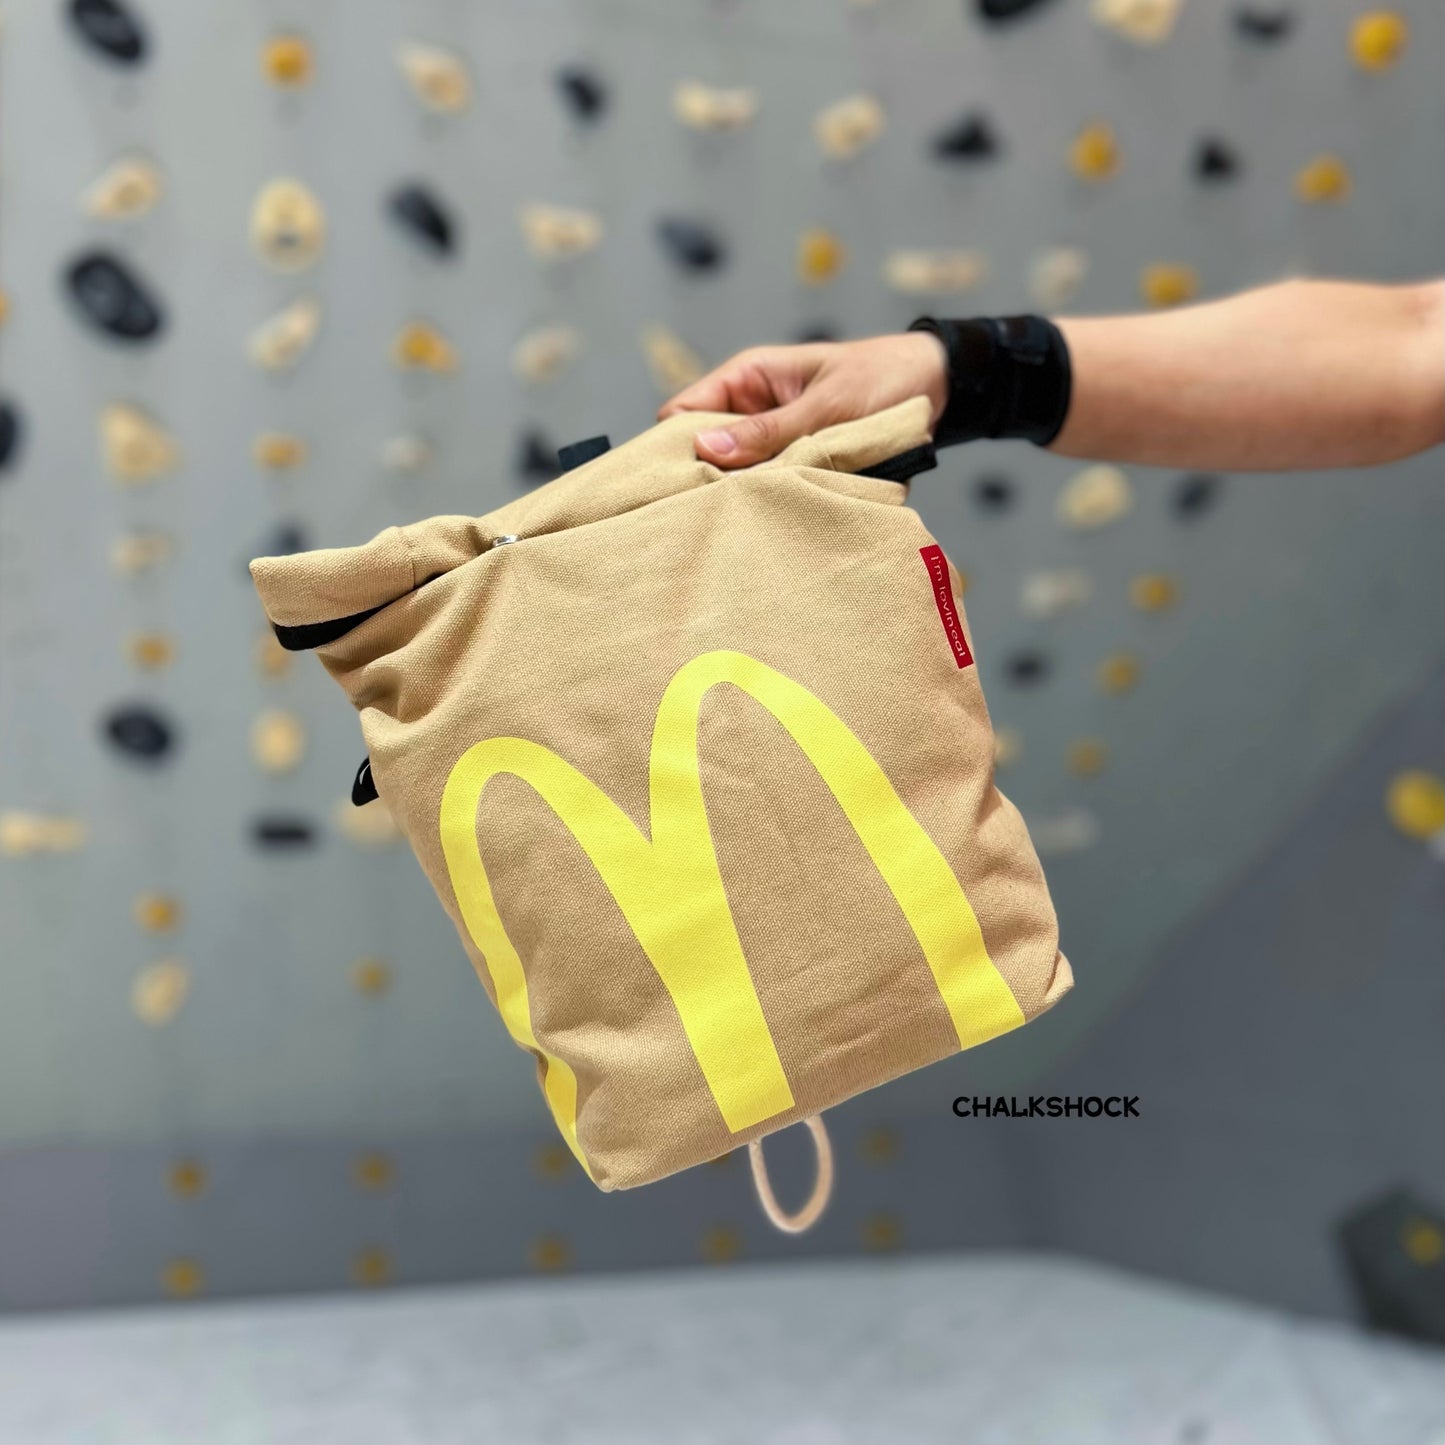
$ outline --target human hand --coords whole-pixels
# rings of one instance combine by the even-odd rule
[[[931,428],[937,424],[947,400],[947,357],[942,343],[933,333],[918,331],[839,343],[828,342],[751,348],[741,352],[666,402],[658,411],[658,421],[688,411],[734,412],[745,418],[727,427],[699,432],[694,440],[698,457],[722,469],[744,468],[774,456],[794,440],[836,423],[867,416],[916,395],[927,395],[932,403]]]

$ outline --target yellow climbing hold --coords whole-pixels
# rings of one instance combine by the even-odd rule
[[[1153,613],[1168,610],[1176,604],[1178,599],[1178,585],[1171,576],[1161,573],[1151,573],[1137,576],[1130,585],[1130,599],[1133,606],[1140,611]]]
[[[1405,836],[1424,840],[1445,829],[1445,780],[1434,774],[1420,770],[1409,770],[1395,775],[1390,782],[1386,798],[1386,810],[1393,825]]]
[[[1100,663],[1097,673],[1097,683],[1101,691],[1115,695],[1127,692],[1136,685],[1141,671],[1139,659],[1131,654],[1120,653],[1108,656]]]
[[[394,1265],[390,1252],[378,1247],[369,1247],[356,1252],[351,1263],[351,1278],[358,1287],[373,1288],[388,1284],[394,1275]]]
[[[799,279],[807,284],[820,284],[832,280],[843,268],[846,258],[846,249],[841,241],[834,233],[822,228],[810,228],[802,233],[799,239],[797,262]]]
[[[1074,138],[1070,151],[1070,167],[1079,178],[1090,181],[1102,181],[1115,175],[1120,165],[1120,154],[1116,136],[1112,127],[1104,122],[1093,122],[1081,129]]]
[[[261,65],[264,76],[273,84],[287,88],[298,88],[310,82],[314,71],[314,58],[311,44],[303,37],[296,34],[283,34],[272,37],[261,50]]]
[[[391,969],[385,961],[377,958],[363,958],[354,965],[352,971],[352,983],[357,992],[366,996],[377,996],[387,991],[391,983]]]
[[[1095,739],[1082,739],[1074,742],[1069,746],[1067,758],[1069,770],[1077,776],[1086,777],[1096,776],[1104,771],[1107,763],[1107,750],[1104,743]]]
[[[181,1159],[172,1164],[167,1173],[167,1184],[170,1192],[181,1198],[193,1198],[204,1192],[208,1182],[207,1170],[203,1164],[193,1159]]]
[[[563,1236],[552,1234],[539,1236],[532,1244],[529,1251],[530,1261],[534,1269],[541,1271],[556,1271],[566,1268],[571,1261],[572,1255],[571,1246]]]
[[[1163,308],[1181,304],[1194,298],[1199,292],[1199,277],[1195,268],[1187,265],[1157,263],[1144,267],[1140,274],[1139,287],[1141,299],[1150,307]]]
[[[284,470],[297,467],[305,461],[307,454],[307,446],[304,440],[294,435],[274,432],[266,432],[258,435],[252,443],[252,457],[259,467],[269,470]]]
[[[179,926],[182,916],[182,904],[173,896],[157,893],[142,893],[135,898],[132,907],[132,915],[136,925],[144,931],[152,933],[165,933],[173,931]]]
[[[1365,71],[1378,71],[1388,69],[1394,65],[1407,44],[1409,36],[1408,22],[1396,11],[1379,10],[1366,12],[1356,18],[1350,33],[1350,52],[1356,64]]]
[[[179,461],[179,450],[171,435],[155,420],[137,407],[123,403],[114,403],[102,408],[99,419],[101,452],[105,466],[115,480],[125,483],[137,483],[151,481],[173,470]]]
[[[459,356],[452,344],[437,328],[426,323],[414,322],[404,327],[393,342],[392,357],[395,364],[403,370],[422,370],[437,373],[454,372],[459,365]]]
[[[1338,156],[1325,154],[1317,157],[1302,168],[1295,176],[1294,187],[1297,199],[1310,204],[1341,201],[1347,197],[1351,188],[1351,173]]]
[[[125,654],[134,665],[148,671],[156,671],[166,668],[173,662],[175,654],[175,644],[167,634],[158,632],[131,633],[125,640]]]
[[[369,1192],[380,1192],[390,1187],[395,1178],[395,1169],[390,1156],[380,1152],[369,1152],[356,1157],[351,1172],[352,1181],[358,1189]]]
[[[161,1273],[161,1286],[167,1295],[178,1298],[190,1298],[200,1293],[204,1285],[204,1275],[200,1265],[193,1259],[180,1258],[169,1261]]]
[[[740,1232],[730,1225],[714,1225],[705,1231],[700,1241],[700,1253],[705,1261],[715,1264],[730,1263],[739,1257],[742,1251],[743,1241]]]

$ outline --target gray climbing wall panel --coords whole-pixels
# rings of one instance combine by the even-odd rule
[[[403,848],[358,846],[334,821],[362,750],[354,716],[309,658],[280,680],[256,668],[262,620],[243,565],[290,524],[312,545],[353,544],[387,525],[441,512],[481,513],[516,492],[518,441],[534,425],[554,442],[645,427],[659,399],[637,341],[644,325],[665,323],[707,360],[824,324],[850,336],[899,327],[924,309],[960,314],[1026,309],[1037,253],[1077,246],[1091,261],[1071,310],[1134,308],[1143,266],[1193,266],[1208,296],[1294,272],[1408,280],[1437,270],[1445,195],[1438,164],[1444,15],[1425,0],[1403,5],[1412,40],[1395,69],[1368,75],[1350,63],[1346,0],[1298,5],[1295,31],[1277,46],[1241,40],[1224,5],[1191,0],[1163,47],[1142,47],[1093,25],[1081,0],[1062,0],[995,30],[954,1],[537,4],[136,1],[154,42],[146,64],[128,73],[86,54],[53,0],[10,0],[0,45],[0,276],[9,302],[0,340],[0,392],[21,408],[24,443],[0,483],[0,809],[81,819],[89,834],[79,851],[0,859],[0,1145],[84,1143],[188,1157],[213,1140],[341,1139],[549,1128],[532,1072],[491,1012],[423,878]],[[1439,647],[1441,492],[1436,458],[1369,473],[1228,479],[1217,506],[1183,526],[1169,507],[1177,476],[1133,468],[1134,510],[1097,534],[1061,529],[1054,500],[1077,466],[1017,445],[956,449],[913,487],[913,502],[969,579],[967,606],[994,718],[1024,741],[1003,785],[1035,823],[1087,810],[1100,829],[1095,847],[1051,860],[1050,875],[1080,985],[1064,1010],[968,1060],[981,1088],[1031,1079],[1111,1010],[1160,948],[1304,802],[1369,721],[1409,692]],[[165,300],[168,328],[144,349],[104,342],[79,324],[58,279],[68,259],[97,244],[125,257]],[[276,176],[301,178],[324,204],[328,236],[319,262],[294,276],[263,267],[247,241],[254,196]],[[175,434],[181,464],[150,487],[118,487],[100,465],[97,418],[116,402],[142,407]],[[427,114],[401,81],[394,52],[409,39],[441,44],[466,57],[474,99],[459,115]],[[948,246],[986,256],[985,279],[957,296],[900,296],[880,274],[895,248]],[[606,228],[595,252],[558,266],[528,254],[516,212],[532,201],[592,208]],[[461,250],[451,261],[425,255],[383,214],[386,195],[410,178],[431,183],[458,213]],[[298,297],[317,297],[324,315],[316,344],[294,372],[268,375],[247,360],[247,335]],[[84,215],[79,195],[118,156],[154,161],[166,188],[149,214],[123,223]],[[758,117],[735,134],[697,134],[673,119],[672,88],[683,79],[756,88]],[[876,95],[888,119],[878,141],[846,163],[822,158],[810,128],[821,107],[857,92]],[[102,716],[129,701],[160,708],[176,725],[175,758],[151,768],[121,759],[101,739]],[[661,214],[706,219],[725,238],[730,264],[714,274],[682,275],[653,236]],[[519,338],[552,323],[576,328],[581,354],[551,383],[523,383],[509,364]],[[450,375],[401,375],[388,360],[395,333],[413,319],[441,327],[462,359]],[[1031,619],[1019,603],[1025,575],[1067,567],[1089,574],[1091,598],[1063,619]],[[279,707],[302,720],[307,748],[291,772],[259,771],[249,741],[258,714]],[[971,110],[986,112],[1002,146],[992,160],[943,166],[928,151],[939,128]],[[130,1000],[141,970],[167,959],[184,965],[190,991],[164,1027],[140,1022]],[[295,30],[314,45],[315,80],[294,93],[267,84],[259,60],[267,38]],[[1122,165],[1097,186],[1069,173],[1070,139],[1093,119],[1115,126]],[[1291,189],[1298,170],[1322,152],[1342,156],[1354,179],[1343,202],[1303,205]],[[811,226],[836,231],[848,259],[826,286],[796,279],[797,236]],[[571,62],[604,78],[611,104],[593,125],[570,117],[552,77]],[[266,812],[312,819],[321,841],[307,852],[260,853],[249,829]],[[172,539],[171,559],[137,576],[116,574],[116,539],[152,529]],[[1189,169],[1203,135],[1223,136],[1243,160],[1234,180],[1203,187]],[[949,1086],[936,1069],[899,1082],[882,1097],[899,1115],[933,1106]],[[1178,580],[1179,604],[1156,616],[1129,607],[1130,579],[1156,571]],[[182,902],[183,923],[164,936],[134,926],[135,896],[155,889]],[[272,431],[305,440],[304,464],[272,474],[253,461],[254,439]],[[1142,659],[1140,684],[1124,698],[1097,690],[1098,662],[1121,650]],[[172,665],[143,672],[123,652],[127,637],[152,630],[174,640]],[[1004,661],[1021,647],[1048,653],[1050,678],[1029,690],[1010,687]],[[433,459],[413,474],[388,471],[381,452],[398,435],[425,438]],[[979,508],[972,486],[989,473],[1012,478],[1019,502],[1002,514]],[[1079,779],[1066,766],[1071,742],[1098,738],[1109,750],[1103,774]]]

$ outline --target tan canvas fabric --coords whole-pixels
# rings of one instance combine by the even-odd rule
[[[371,613],[317,653],[358,709],[375,782],[450,913],[478,975],[518,1041],[530,1051],[562,1134],[601,1189],[630,1188],[716,1156],[1036,1016],[1072,985],[1044,878],[1020,815],[993,785],[991,728],[975,666],[959,664],[923,550],[935,545],[899,483],[855,474],[928,442],[929,405],[923,397],[799,441],[773,461],[727,474],[694,457],[692,434],[727,417],[680,415],[481,518],[441,517],[386,531],[362,546],[255,560],[251,571],[269,617],[283,631]],[[940,558],[956,603],[959,574]]]

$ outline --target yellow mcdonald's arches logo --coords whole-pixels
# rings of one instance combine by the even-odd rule
[[[587,1170],[576,1135],[577,1079],[565,1060],[542,1049],[533,1033],[524,968],[499,916],[477,843],[477,813],[486,784],[499,773],[511,773],[529,784],[555,812],[590,858],[673,1000],[690,1046],[729,1131],[737,1132],[791,1109],[794,1100],[735,929],[709,828],[699,772],[698,721],[702,698],[717,683],[733,683],[762,705],[783,725],[828,786],[894,897],[921,947],[964,1049],[1024,1023],[1022,1011],[988,954],[974,911],[943,855],[908,810],[864,744],[821,700],[778,671],[736,650],[715,650],[692,659],[674,674],[660,700],[652,738],[649,770],[650,838],[593,782],[552,750],[521,737],[501,736],[478,742],[461,755],[448,777],[439,814],[442,849],[464,922],[491,975],[502,1017],[516,1043],[544,1058],[544,1093],[569,1147]]]

